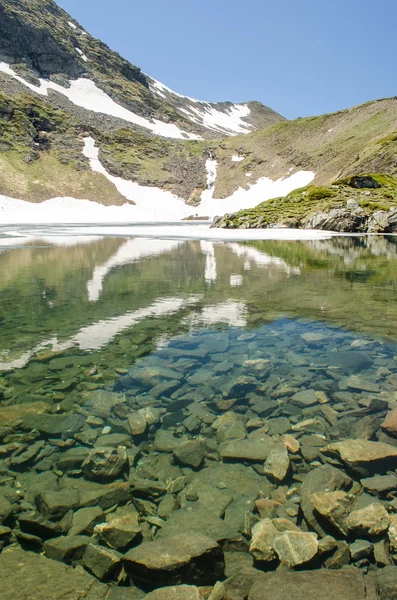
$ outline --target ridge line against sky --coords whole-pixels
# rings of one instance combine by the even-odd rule
[[[289,119],[337,111],[371,100],[397,95],[397,87],[394,76],[396,55],[394,25],[397,20],[397,3],[393,0],[378,0],[375,8],[371,0],[335,0],[332,4],[314,0],[280,0],[276,3],[266,0],[227,0],[201,0],[197,3],[190,0],[154,0],[144,3],[133,3],[129,0],[57,0],[58,4],[80,23],[92,35],[99,38],[145,72],[182,94],[213,102],[229,100],[236,103],[251,100],[261,101]]]

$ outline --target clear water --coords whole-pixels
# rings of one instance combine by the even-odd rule
[[[26,450],[29,440],[17,421],[26,417],[26,406],[44,402],[52,413],[75,412],[90,417],[90,395],[98,389],[120,394],[121,403],[110,407],[106,414],[94,412],[89,426],[100,435],[100,446],[106,445],[106,435],[123,434],[132,442],[127,419],[130,412],[149,407],[159,409],[159,420],[132,441],[147,454],[153,452],[153,440],[159,428],[192,438],[202,433],[209,439],[208,429],[218,416],[231,410],[250,419],[248,433],[265,426],[269,435],[292,433],[304,444],[304,436],[317,435],[325,442],[347,437],[384,440],[385,435],[379,426],[388,408],[397,403],[397,237],[339,237],[322,241],[255,241],[244,243],[87,236],[76,239],[14,241],[0,251],[0,444],[21,443],[21,448],[10,448],[11,458]],[[9,486],[30,484],[26,474],[53,471],[61,478],[69,474],[78,479],[84,476],[75,460],[70,468],[57,466],[64,451],[70,448],[44,436],[52,451],[33,456],[17,468],[15,477],[3,473],[1,481]],[[317,394],[318,402],[303,409],[290,400],[296,392],[309,389]],[[218,438],[201,467],[219,459]],[[307,452],[305,471],[321,463],[321,456]],[[71,443],[90,449],[96,440],[86,442],[73,438]],[[53,438],[70,438],[68,432],[59,432]],[[32,439],[41,439],[37,430]]]

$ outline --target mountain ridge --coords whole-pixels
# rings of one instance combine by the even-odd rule
[[[118,207],[128,204],[128,218],[140,220],[147,211],[138,209],[143,197],[153,204],[153,219],[178,219],[195,214],[209,217],[241,209],[249,209],[268,199],[283,195],[308,184],[327,185],[336,179],[361,172],[397,174],[397,102],[395,98],[377,100],[331,114],[288,121],[261,103],[207,103],[181,95],[146,74],[90,35],[71,17],[51,0],[0,0],[0,202],[3,219],[12,219],[12,199],[40,203],[47,200],[69,198]],[[92,139],[96,155],[90,158],[84,153],[88,139]],[[118,212],[117,220],[126,218],[127,212]]]

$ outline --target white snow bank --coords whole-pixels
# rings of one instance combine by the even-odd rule
[[[102,291],[103,282],[107,274],[114,268],[119,266],[136,262],[145,257],[154,257],[173,250],[179,246],[182,242],[168,240],[146,239],[136,239],[126,241],[118,251],[107,261],[101,265],[95,266],[92,277],[87,283],[88,300],[95,303],[99,298]]]
[[[69,21],[68,20],[68,24],[72,29],[76,30],[77,28],[77,26],[73,23]]]
[[[207,189],[202,192],[201,197],[201,202],[197,209],[199,215],[204,216],[211,216],[203,214],[202,207],[205,206],[210,205],[213,198],[215,188],[215,184],[217,173],[217,163],[215,159],[210,155],[205,164],[207,173],[207,177],[206,181],[207,185]]]
[[[115,185],[117,189],[127,200],[135,202],[136,205],[131,213],[130,221],[164,220],[168,218],[174,220],[181,220],[192,213],[192,208],[187,205],[180,199],[170,192],[156,187],[142,186],[134,182],[110,175],[102,165],[99,160],[99,150],[95,145],[95,140],[88,136],[84,141],[85,144],[83,154],[89,159],[91,168],[93,171],[101,173],[111,182]]]
[[[242,120],[250,114],[249,106],[245,104],[240,105],[236,104],[222,111],[217,109],[209,103],[200,102],[197,106],[190,106],[186,108],[179,108],[179,110],[188,116],[190,120],[198,124],[216,131],[231,135],[244,134],[252,132],[253,126]]]
[[[49,80],[40,79],[40,87],[32,84],[21,77],[6,63],[0,61],[0,70],[18,81],[33,91],[41,95],[48,96],[48,90],[54,90],[66,96],[70,101],[76,105],[91,111],[104,114],[122,119],[126,121],[143,127],[150,130],[156,134],[165,137],[181,139],[200,139],[199,137],[189,133],[180,130],[175,124],[165,123],[155,119],[152,122],[138,115],[116,103],[113,99],[95,85],[94,81],[84,78],[70,81],[70,88],[65,88]]]
[[[80,48],[76,47],[76,51],[80,54],[81,58],[86,62],[88,61],[88,58],[87,57]]]
[[[233,155],[231,159],[232,162],[240,162],[244,160],[245,158],[244,156],[234,155]]]
[[[200,103],[200,101],[194,98],[183,95],[173,90],[164,84],[157,80],[149,76],[152,83],[149,86],[152,91],[165,99],[166,95],[163,93],[166,92],[173,95],[190,101],[194,103]]]

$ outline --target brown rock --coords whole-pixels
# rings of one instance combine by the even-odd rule
[[[365,476],[374,472],[379,473],[383,473],[389,470],[394,470],[397,466],[397,448],[388,444],[358,439],[349,439],[329,445],[324,449],[324,453],[333,456],[337,456],[342,460],[346,467],[352,469],[353,471]]]
[[[385,419],[381,424],[381,428],[385,430],[389,434],[393,436],[397,437],[397,409],[395,409],[390,412],[387,415]]]
[[[346,524],[349,530],[357,534],[372,536],[376,536],[386,532],[389,527],[390,521],[389,515],[383,505],[377,503],[373,503],[361,509],[351,512],[346,521]]]

